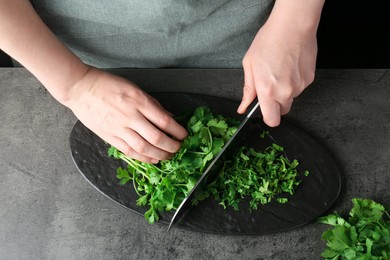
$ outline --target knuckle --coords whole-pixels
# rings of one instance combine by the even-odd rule
[[[179,142],[175,142],[173,145],[173,147],[171,151],[168,152],[176,153],[180,148],[180,143]]]
[[[273,85],[269,84],[264,84],[261,89],[260,92],[261,96],[266,99],[271,100],[269,99],[274,99],[276,95],[275,94],[275,87]]]
[[[249,66],[250,62],[248,56],[249,55],[245,55],[242,61],[242,65],[244,68]]]
[[[137,141],[134,146],[133,149],[137,152],[141,154],[144,154],[147,150],[147,145],[146,141],[141,139],[142,140]]]
[[[161,144],[162,140],[163,140],[164,134],[162,132],[158,131],[154,131],[151,135],[149,139],[152,144],[157,145]]]
[[[287,109],[283,109],[281,112],[281,115],[285,115],[289,113],[290,112],[290,108],[285,108]]]
[[[262,99],[268,100],[272,100],[284,103],[285,102],[294,98],[294,93],[295,95],[296,90],[292,85],[288,84],[282,84],[284,85],[279,84],[278,88],[272,85],[267,85],[262,88],[261,93]]]
[[[306,86],[314,82],[315,76],[315,71],[310,71],[307,76],[307,78],[305,86]]]
[[[126,148],[125,146],[122,150],[123,153],[127,156],[132,157],[133,153],[133,151],[128,145]]]
[[[283,101],[292,99],[294,95],[294,87],[290,85],[288,86],[286,86],[283,90],[281,99],[283,100]]]
[[[159,127],[164,129],[168,127],[170,125],[171,121],[171,117],[169,115],[165,114],[164,114],[158,117],[158,125]]]
[[[254,87],[250,85],[246,84],[244,84],[243,88],[243,92],[246,93],[250,93],[254,91]]]
[[[147,101],[147,97],[145,96],[143,91],[137,88],[135,88],[128,92],[128,94],[127,94],[131,99],[133,103],[142,104],[143,104]]]

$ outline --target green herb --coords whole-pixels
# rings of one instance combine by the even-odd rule
[[[218,153],[222,148],[226,142],[234,133],[237,129],[238,120],[226,119],[220,115],[214,116],[209,109],[205,107],[199,107],[194,112],[192,116],[188,119],[188,114],[182,116],[177,120],[182,121],[187,120],[186,125],[189,135],[183,142],[180,149],[171,160],[162,161],[155,165],[141,162],[128,157],[112,146],[108,149],[108,155],[127,162],[127,168],[117,168],[117,177],[122,185],[132,181],[135,190],[139,197],[137,201],[137,205],[142,206],[149,206],[149,210],[144,214],[149,223],[153,223],[159,219],[158,212],[176,209],[192,189],[208,164]]]
[[[223,207],[232,206],[235,210],[239,210],[239,204],[246,196],[250,196],[251,200],[249,206],[251,210],[256,210],[259,204],[264,204],[268,203],[276,196],[280,194],[285,193],[293,195],[296,188],[300,183],[297,170],[298,163],[297,159],[291,162],[283,155],[283,147],[273,144],[267,148],[262,152],[256,152],[253,148],[241,147],[231,160],[225,160],[218,178],[207,186],[203,191],[205,194],[210,193]],[[282,203],[286,203],[289,199],[284,198],[277,198],[277,202]],[[201,197],[208,197],[204,195]]]
[[[353,207],[350,211],[348,221],[341,217],[336,213],[325,216],[320,218],[318,222],[334,226],[322,234],[322,239],[326,241],[327,247],[320,255],[326,259],[390,259],[390,217],[388,211],[385,210],[384,206],[369,199],[352,198]]]
[[[192,189],[210,162],[218,153],[235,132],[239,123],[236,119],[226,118],[221,115],[213,115],[208,107],[199,107],[192,114],[186,113],[175,119],[185,125],[189,133],[188,137],[183,142],[180,149],[171,160],[160,161],[157,165],[148,164],[129,158],[114,147],[109,147],[108,154],[127,163],[127,168],[117,168],[117,177],[122,185],[131,181],[135,191],[138,195],[137,205],[149,207],[144,216],[150,224],[159,220],[159,212],[175,210]],[[238,204],[247,196],[251,196],[250,209],[254,210],[258,208],[258,204],[266,204],[279,194],[283,193],[292,194],[300,182],[297,178],[298,174],[296,168],[298,164],[297,160],[289,161],[283,154],[283,147],[273,144],[262,152],[258,152],[251,148],[243,147],[238,150],[231,160],[225,160],[219,177],[205,188],[195,194],[194,204],[210,196],[214,197],[224,208],[231,206],[238,211]],[[279,203],[285,203],[289,200],[284,197],[276,198]],[[260,135],[264,138],[269,132],[265,132]]]

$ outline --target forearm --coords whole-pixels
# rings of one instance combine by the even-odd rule
[[[274,7],[268,21],[281,26],[285,27],[289,29],[293,27],[303,33],[316,33],[319,23],[322,10],[325,0],[276,0]]]
[[[77,81],[81,79],[88,69],[88,67],[61,43],[38,16],[28,0],[0,0],[0,48],[28,69],[48,90],[61,103],[66,104],[71,89]]]

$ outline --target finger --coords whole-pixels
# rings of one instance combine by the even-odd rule
[[[132,124],[132,129],[138,133],[138,135],[148,142],[151,145],[160,150],[170,154],[175,153],[179,150],[180,146],[180,142],[171,138],[168,136],[145,118],[137,120]],[[139,152],[141,151],[135,150]]]
[[[271,127],[275,127],[279,125],[280,123],[281,111],[281,107],[279,103],[275,101],[271,100],[263,100],[265,101],[260,101],[260,105],[263,117],[263,121],[269,126]]]
[[[141,127],[142,131],[138,131],[128,128],[124,128],[124,130],[120,133],[120,137],[137,153],[147,157],[159,160],[163,160],[168,159],[172,157],[172,153],[161,149],[155,145],[151,143],[148,138],[149,137],[147,131],[151,131]],[[162,133],[156,129],[155,131]],[[178,146],[180,147],[180,143]],[[169,139],[168,137],[165,138]]]
[[[256,92],[255,85],[253,77],[253,73],[252,68],[250,65],[246,66],[244,64],[244,80],[243,95],[242,100],[237,110],[238,113],[241,114],[245,113],[248,107],[253,101],[256,97]]]
[[[147,163],[152,163],[154,164],[159,162],[159,160],[157,159],[148,157],[140,154],[136,152],[123,140],[117,137],[113,137],[111,140],[110,144],[115,147],[127,156],[136,160]]]
[[[150,132],[148,132],[149,137],[147,140],[152,137],[152,143],[156,145],[158,144],[161,149],[172,152],[176,152],[178,149],[177,145],[179,144],[178,142],[173,140],[166,135],[162,135],[161,136],[162,132],[157,130],[159,129],[168,134],[179,140],[183,140],[188,134],[185,128],[176,122],[170,114],[164,111],[166,109],[161,109],[157,106],[155,104],[151,104],[151,106],[144,106],[140,108],[140,111],[145,118],[142,125],[147,128]],[[150,125],[145,125],[146,121],[149,121],[155,126],[153,130]]]

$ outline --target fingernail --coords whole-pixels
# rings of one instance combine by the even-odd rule
[[[151,162],[154,164],[156,164],[160,161],[156,159],[152,159]]]

